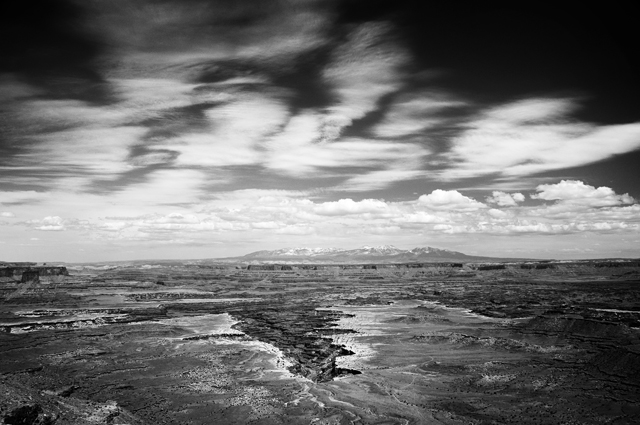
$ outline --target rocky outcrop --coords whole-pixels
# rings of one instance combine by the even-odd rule
[[[20,283],[38,283],[40,282],[39,277],[39,271],[30,269],[28,269],[22,273],[21,280],[20,278]]]
[[[95,402],[79,398],[71,397],[71,393],[68,388],[57,391],[39,391],[34,388],[11,385],[0,381],[0,423],[16,425],[89,424],[104,425],[126,424],[139,425],[146,423],[121,406],[115,401]]]
[[[56,420],[55,416],[45,413],[40,405],[35,403],[28,403],[16,407],[9,411],[5,414],[3,423],[7,424],[22,425],[37,425],[53,424]]]
[[[36,283],[40,282],[47,283],[60,283],[65,277],[69,275],[67,268],[60,266],[55,266],[19,267],[11,266],[9,267],[0,267],[0,281],[11,281],[23,283]]]
[[[251,270],[254,271],[258,270],[263,271],[272,271],[285,270],[290,271],[292,270],[292,266],[288,265],[272,264],[268,265],[251,265],[247,266],[247,270]]]
[[[547,313],[532,319],[520,328],[522,333],[535,333],[544,335],[555,336],[574,342],[582,342],[594,346],[598,346],[603,348],[607,348],[613,345],[623,345],[636,343],[640,342],[637,333],[630,327],[622,323],[594,319],[582,317],[574,314],[559,314]]]

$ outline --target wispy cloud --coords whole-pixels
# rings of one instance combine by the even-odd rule
[[[375,109],[377,103],[382,96],[398,90],[402,85],[403,72],[402,68],[408,64],[410,58],[401,46],[394,42],[389,25],[384,23],[368,23],[358,27],[350,33],[347,42],[337,49],[332,62],[325,70],[323,75],[338,97],[338,103],[327,108],[328,112],[323,128],[323,137],[327,140],[333,140],[338,137],[342,129],[354,120],[364,117],[367,113]]]
[[[468,124],[469,129],[452,140],[452,149],[445,155],[450,161],[449,168],[440,173],[444,179],[459,179],[493,174],[514,177],[579,166],[608,158],[614,155],[631,151],[640,147],[640,123],[599,126],[570,120],[567,113],[578,106],[570,99],[529,99],[504,105],[482,112]]]
[[[387,186],[397,181],[415,177],[419,172],[421,161],[429,152],[421,146],[413,143],[393,143],[385,141],[359,138],[347,138],[329,143],[320,143],[323,136],[323,118],[321,114],[306,112],[291,118],[282,131],[269,138],[265,146],[267,151],[263,153],[265,167],[278,172],[295,176],[342,175],[349,179],[340,187],[352,190],[368,190]],[[375,169],[363,174],[362,169],[367,167]]]
[[[373,127],[373,131],[378,137],[387,138],[400,137],[421,134],[429,135],[428,131],[440,125],[445,121],[442,113],[453,108],[467,107],[467,102],[453,98],[447,94],[430,91],[422,91],[404,94],[396,98],[385,114],[384,118]]]
[[[289,115],[286,105],[280,100],[265,96],[251,95],[219,107],[208,109],[205,114],[210,123],[210,128],[208,132],[195,133],[186,133],[158,144],[158,146],[174,149],[180,153],[177,161],[177,165],[188,166],[196,165],[207,166],[220,166],[250,164],[258,164],[263,160],[264,154],[261,150],[261,144],[267,136],[277,131],[286,121]]]

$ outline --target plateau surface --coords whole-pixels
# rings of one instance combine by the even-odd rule
[[[298,254],[284,251],[288,262],[254,262],[259,253],[245,261],[148,262],[47,266],[6,264],[0,268],[0,416],[6,424],[300,424],[482,424],[633,423],[640,413],[640,260],[539,261],[433,261],[387,262],[389,256],[406,255],[386,248],[358,263],[290,261]],[[300,251],[305,260],[314,253]]]

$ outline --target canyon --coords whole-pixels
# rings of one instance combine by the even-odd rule
[[[424,250],[411,261],[394,261],[407,253],[381,249],[376,253],[338,257],[330,252],[292,251],[267,252],[234,259],[43,265],[0,264],[0,418],[7,424],[299,424],[481,424],[634,423],[640,410],[640,261],[625,259],[558,261],[464,259],[452,251]]]

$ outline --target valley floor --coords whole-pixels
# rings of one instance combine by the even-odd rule
[[[77,268],[58,281],[20,283],[7,278],[0,285],[0,416],[6,424],[500,424],[633,424],[640,415],[640,286],[637,268],[599,267],[564,270],[492,269],[455,272],[433,268],[339,268],[267,270],[185,264],[148,267]]]

